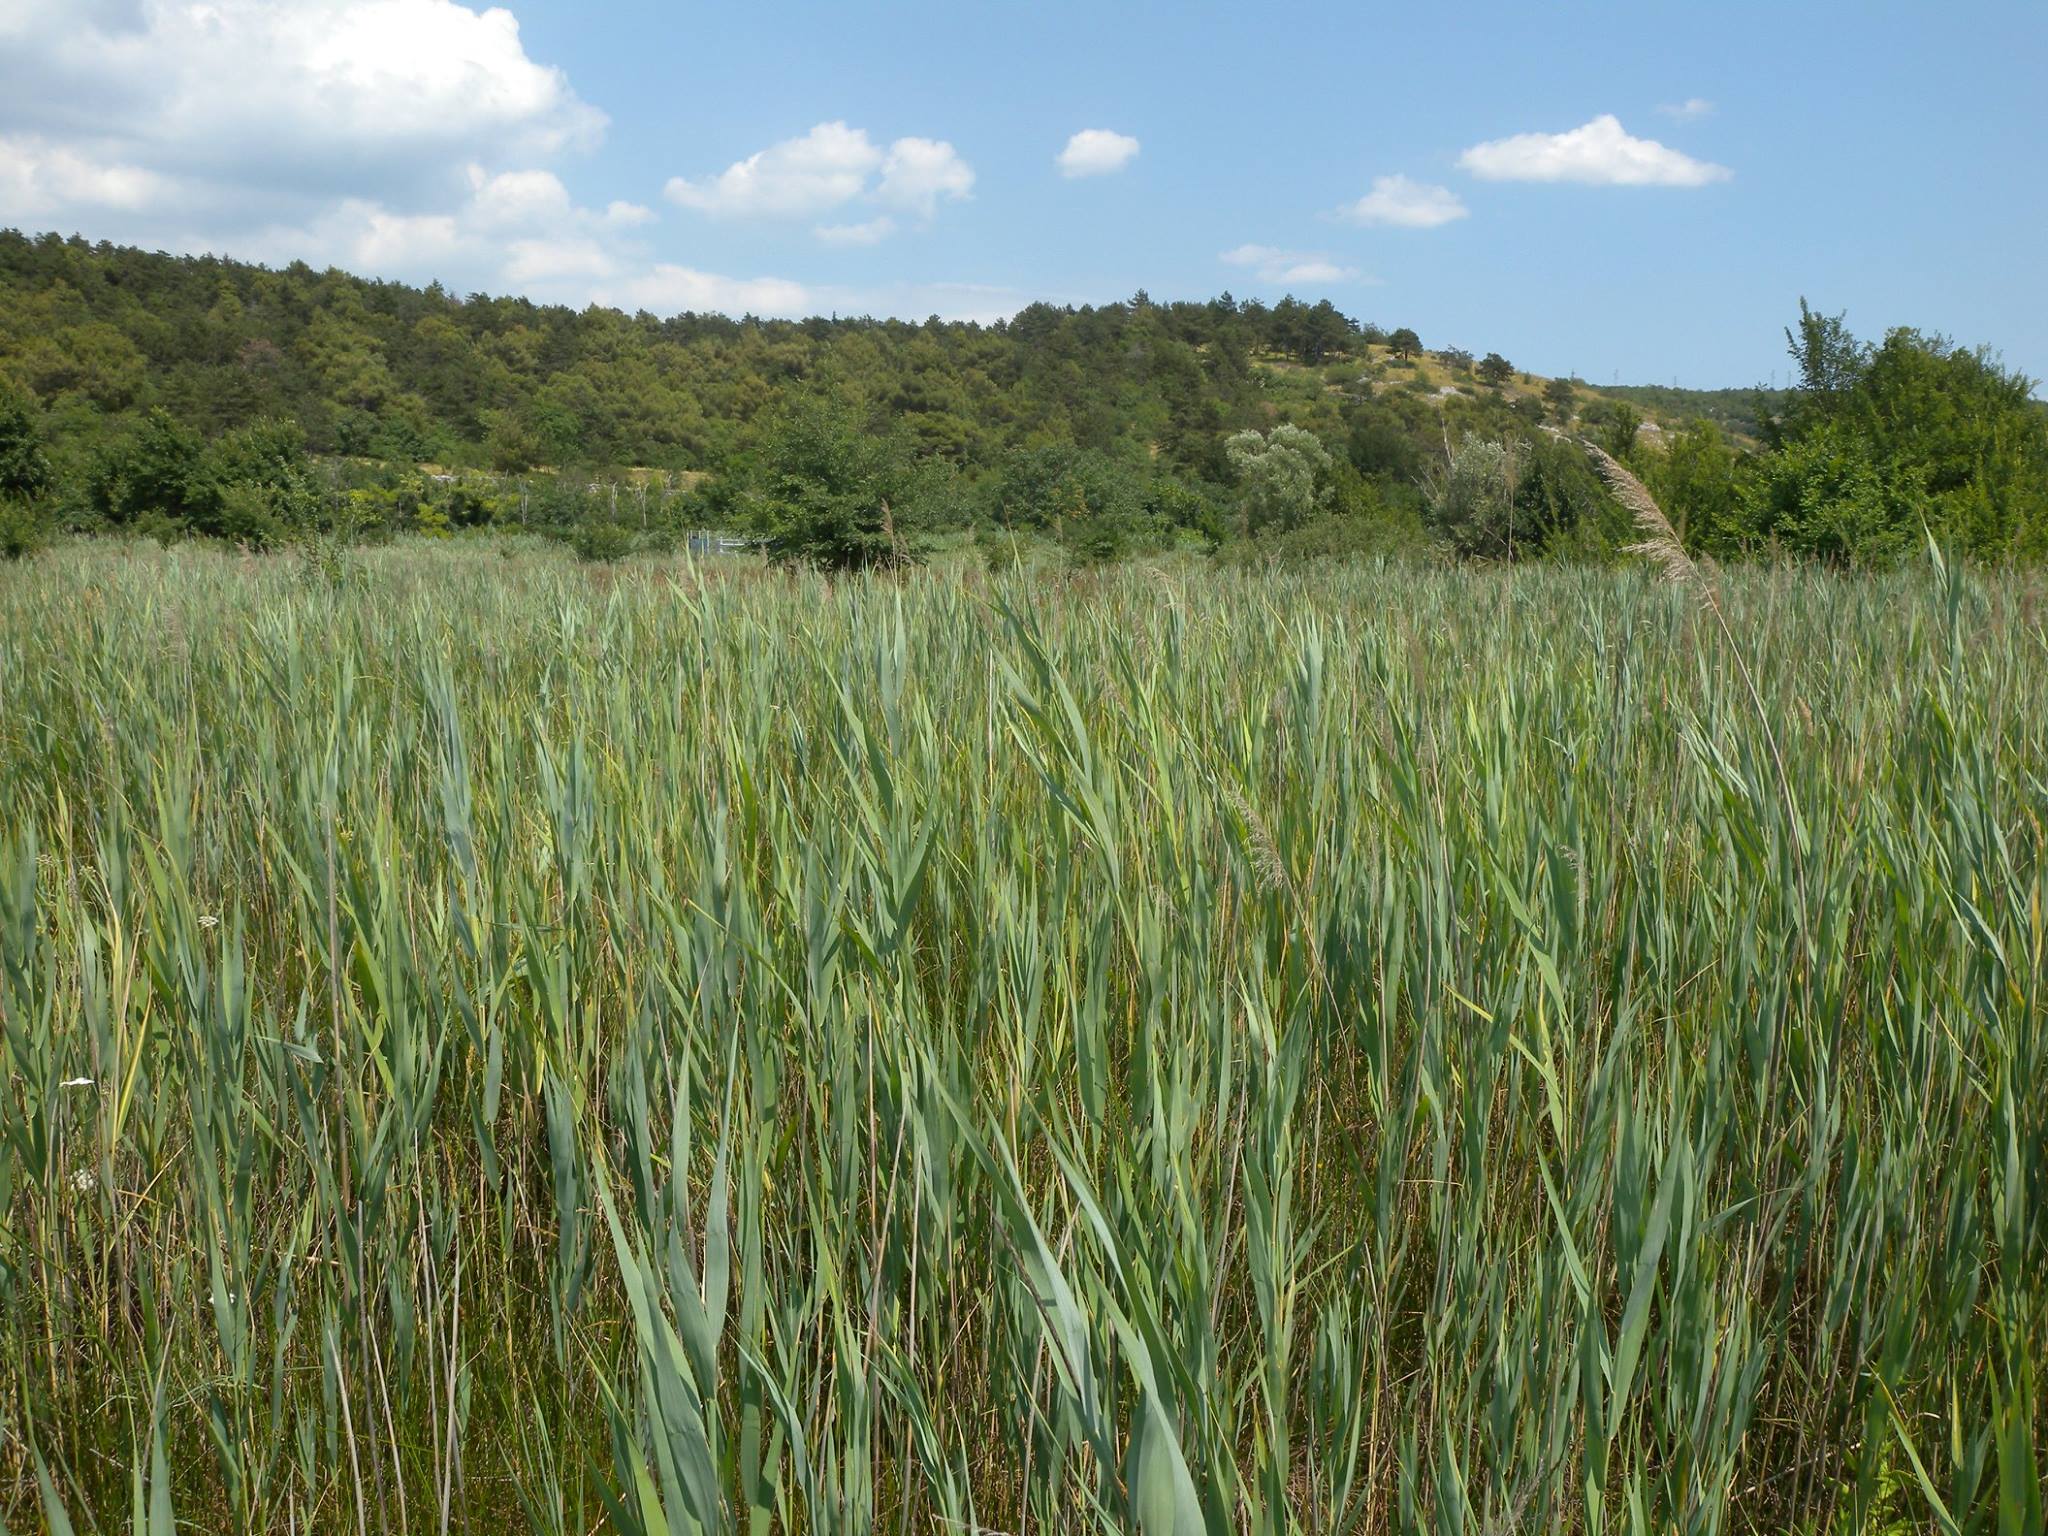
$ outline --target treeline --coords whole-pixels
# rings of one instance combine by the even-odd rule
[[[688,528],[726,526],[760,538],[781,555],[843,566],[912,559],[938,535],[970,529],[996,559],[1045,541],[1084,561],[1183,543],[1256,560],[1395,551],[1509,559],[1608,556],[1628,540],[1628,524],[1576,444],[1589,437],[1637,469],[1695,548],[1724,557],[1783,551],[1863,564],[1890,560],[1929,529],[1971,555],[1999,560],[2048,553],[2048,422],[2025,380],[1982,353],[1903,329],[1870,346],[1806,307],[1790,337],[1801,383],[1777,394],[1610,392],[1519,374],[1512,364],[1358,322],[1323,304],[1215,301],[1028,308],[996,325],[841,318],[792,321],[581,310],[357,278],[0,232],[0,548],[21,550],[58,528],[212,536],[256,547],[309,532],[351,537],[520,523],[607,554]]]

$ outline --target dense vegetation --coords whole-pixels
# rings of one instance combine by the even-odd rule
[[[212,536],[255,547],[313,533],[341,538],[515,523],[564,533],[591,555],[709,525],[766,538],[777,555],[841,566],[913,560],[933,537],[976,531],[994,560],[1041,542],[1083,562],[1180,544],[1256,560],[1399,553],[1510,559],[1611,556],[1628,524],[1569,440],[1588,435],[1651,481],[1693,549],[1725,557],[1788,551],[1872,566],[1896,561],[1930,529],[1953,550],[1993,561],[2048,553],[2048,416],[1991,357],[1904,329],[1871,348],[1809,312],[1792,338],[1802,382],[1782,395],[1607,390],[1520,375],[1509,361],[1354,322],[1323,302],[1124,303],[1068,310],[1036,304],[997,326],[822,318],[797,322],[581,311],[355,278],[0,233],[0,549],[22,553],[56,528]],[[1278,456],[1245,450],[1277,431],[1290,436]]]
[[[9,1529],[416,1532],[958,1531],[2040,1531],[2048,1362],[2048,661],[2033,574],[1731,572],[1706,607],[1633,569],[1118,571],[1026,584],[976,573],[835,581],[410,539],[327,580],[203,547],[87,544],[0,572],[0,1508]]]

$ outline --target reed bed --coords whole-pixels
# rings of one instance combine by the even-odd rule
[[[88,546],[0,574],[0,1511],[8,1530],[417,1533],[1332,1532],[2041,1530],[2048,1350],[2048,630],[2039,578],[1922,566],[1891,578],[1724,574],[1712,613],[1647,570],[1120,572],[1033,585],[953,574],[837,584],[671,561],[600,569],[479,545],[388,549],[340,567]]]

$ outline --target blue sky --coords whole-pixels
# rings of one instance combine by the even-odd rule
[[[1782,329],[1802,293],[1870,336],[1901,322],[1992,345],[2032,376],[2047,374],[2048,4],[1401,5],[737,4],[515,0],[502,9],[437,0],[0,0],[0,224],[354,270],[581,304],[995,317],[1028,302],[1293,293],[1548,373],[1709,386],[1783,378]]]

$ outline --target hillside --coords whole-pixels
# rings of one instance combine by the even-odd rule
[[[26,549],[48,525],[209,534],[259,546],[307,526],[429,531],[504,520],[564,528],[617,519],[618,486],[633,496],[640,528],[729,525],[772,539],[799,516],[840,530],[803,557],[858,564],[903,557],[925,533],[978,527],[1040,532],[1090,560],[1192,540],[1212,550],[1234,538],[1307,555],[1415,550],[1487,558],[1612,555],[1629,523],[1569,438],[1591,437],[1643,475],[1691,543],[1722,556],[1775,547],[1855,560],[1893,559],[1931,526],[1988,555],[2030,550],[2048,540],[2048,434],[2025,381],[1941,340],[1897,330],[1873,348],[1811,313],[1801,321],[1829,388],[1787,392],[1588,387],[1341,314],[1328,303],[1130,300],[1080,308],[1035,304],[996,324],[842,317],[782,320],[584,310],[353,277],[0,232],[0,408],[34,471],[11,488],[39,510],[0,517],[0,544]]]
[[[1322,370],[1335,409],[1354,397],[1361,363],[1374,375],[1373,394],[1398,385],[1484,394],[1457,352],[1423,353],[1411,367],[1389,356],[1386,329],[1300,302],[1127,303],[1072,309],[1037,304],[996,325],[841,318],[790,321],[582,310],[384,282],[297,265],[282,269],[0,231],[0,372],[37,395],[62,435],[87,437],[155,406],[208,435],[277,415],[298,420],[313,451],[519,470],[541,465],[624,464],[715,471],[755,444],[754,424],[790,391],[817,386],[901,418],[924,452],[969,466],[991,462],[1005,448],[1057,436],[1102,449],[1138,438],[1152,451],[1181,452],[1188,432],[1259,425],[1302,389],[1304,371]],[[1662,391],[1645,413],[1667,424],[1721,412],[1717,395]],[[1518,373],[1495,397],[1508,405],[1541,403],[1547,379]],[[1580,400],[1598,402],[1611,393],[1577,385]]]

